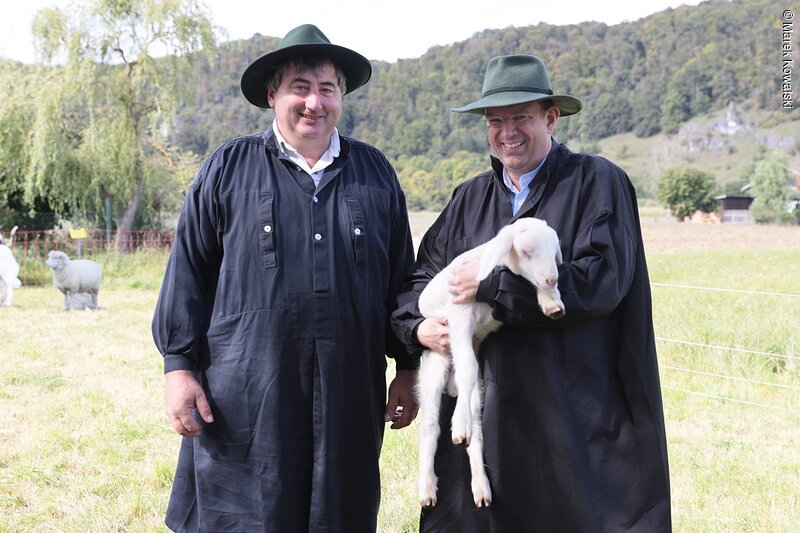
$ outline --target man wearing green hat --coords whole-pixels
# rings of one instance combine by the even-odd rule
[[[307,532],[374,532],[380,496],[378,461],[386,421],[394,428],[406,427],[417,413],[413,390],[418,362],[391,333],[390,316],[398,292],[413,263],[413,251],[404,196],[392,167],[378,149],[339,134],[335,126],[342,112],[342,96],[364,85],[372,75],[370,61],[353,51],[333,44],[314,25],[302,25],[288,33],[277,49],[252,62],[241,78],[242,93],[254,105],[275,110],[275,121],[266,131],[236,138],[221,145],[202,166],[187,194],[153,320],[153,336],[164,358],[166,412],[175,430],[184,436],[165,523],[174,531]],[[395,358],[397,373],[386,396],[386,356]]]
[[[489,240],[504,226],[524,216],[544,219],[560,236],[562,256],[558,285],[567,315],[559,321],[546,318],[537,305],[536,288],[505,268],[497,268],[484,282],[476,282],[477,264],[469,261],[458,267],[450,281],[450,291],[461,304],[478,300],[491,306],[494,318],[506,324],[483,342],[479,353],[485,392],[483,426],[486,470],[491,484],[491,506],[477,509],[470,488],[470,469],[466,452],[451,444],[449,427],[455,401],[443,396],[435,469],[438,480],[438,502],[422,512],[421,531],[442,533],[515,532],[662,532],[671,530],[667,451],[652,319],[650,292],[634,189],[623,170],[601,157],[575,153],[551,138],[559,118],[579,112],[582,104],[574,96],[554,94],[543,61],[527,54],[491,58],[486,71],[481,99],[452,111],[483,115],[492,152],[491,170],[460,185],[421,243],[414,273],[407,281],[399,300],[404,303],[393,315],[394,330],[408,346],[448,353],[447,323],[421,317],[416,301],[426,284],[456,256]]]

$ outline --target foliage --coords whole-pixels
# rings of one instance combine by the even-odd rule
[[[410,158],[400,156],[394,165],[405,194],[408,208],[413,211],[426,210],[440,211],[450,198],[450,193],[455,186],[488,169],[489,165],[488,157],[464,151],[458,151],[453,156],[435,163],[423,155]]]
[[[794,218],[787,208],[793,197],[792,176],[789,170],[786,156],[781,152],[774,152],[769,158],[762,161],[757,164],[753,173],[751,182],[752,186],[750,191],[754,198],[753,204],[750,209],[751,215],[756,222],[765,223],[785,223],[792,222]]]
[[[657,186],[656,197],[671,210],[672,213],[679,221],[698,210],[709,212],[714,209],[714,201],[712,193],[714,179],[711,174],[689,167],[683,167],[669,170],[661,176]]]
[[[775,29],[778,19],[773,0],[710,0],[697,5],[665,10],[640,20],[610,26],[596,22],[559,26],[545,24],[483,31],[455,44],[434,47],[418,58],[388,63],[374,60],[372,81],[346,98],[338,130],[381,148],[392,162],[404,167],[401,178],[415,190],[410,195],[413,205],[437,205],[452,192],[453,179],[432,172],[439,163],[463,151],[486,160],[487,142],[478,116],[451,113],[450,109],[478,99],[486,66],[493,55],[533,53],[546,61],[554,90],[578,96],[585,106],[579,114],[559,120],[555,136],[572,147],[598,149],[599,138],[629,132],[639,137],[678,132],[688,120],[724,109],[731,101],[775,125],[791,122],[797,113],[775,113],[780,86],[773,67]],[[265,129],[273,120],[273,111],[256,108],[242,98],[239,83],[243,67],[279,43],[279,38],[259,35],[221,45],[212,59],[205,54],[187,54],[199,47],[160,48],[169,55],[155,60],[151,47],[141,59],[127,45],[135,42],[129,37],[120,38],[123,60],[112,37],[101,39],[96,32],[115,16],[123,24],[160,5],[161,15],[176,6],[197,6],[198,0],[96,0],[109,15],[87,17],[92,26],[75,26],[61,10],[48,11],[37,28],[42,55],[64,61],[64,67],[41,68],[37,79],[21,64],[7,66],[21,81],[13,99],[0,105],[0,140],[24,134],[30,149],[15,159],[24,171],[33,160],[35,171],[0,184],[0,197],[19,198],[19,208],[52,201],[60,209],[103,211],[80,205],[113,194],[116,205],[125,207],[135,192],[135,181],[117,176],[117,170],[136,171],[137,156],[142,159],[142,207],[157,209],[175,205],[188,178],[197,162],[189,161],[183,171],[172,170],[163,154],[195,154],[204,158],[223,141],[237,135]],[[135,135],[130,135],[134,121],[121,110],[139,97],[139,110],[149,111]],[[207,34],[202,14],[174,31],[170,38],[192,33]],[[101,144],[103,139],[135,139],[140,150],[109,150]],[[20,96],[25,86],[37,87],[37,102]],[[44,120],[31,110],[34,102],[39,113],[57,113],[58,120]],[[661,172],[637,170],[643,183]],[[633,148],[628,163],[644,157]],[[677,165],[668,161],[654,163],[658,169]],[[4,190],[18,189],[23,183],[28,196]],[[32,124],[47,135],[25,131]],[[427,188],[433,199],[418,195]],[[20,174],[11,167],[0,172]]]
[[[157,209],[164,207],[175,208],[180,202],[180,192],[196,162],[187,165],[185,156],[167,142],[173,114],[179,101],[191,95],[191,52],[213,49],[213,33],[211,23],[201,4],[195,0],[96,0],[80,6],[76,12],[67,12],[55,7],[39,10],[32,26],[39,52],[46,61],[64,60],[64,67],[40,67],[36,80],[38,87],[30,146],[30,163],[25,190],[28,200],[37,195],[45,197],[59,212],[73,209],[102,212],[104,198],[111,198],[116,206],[118,227],[123,230],[130,229],[139,206]]]

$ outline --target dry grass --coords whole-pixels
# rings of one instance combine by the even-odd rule
[[[132,259],[106,258],[107,277],[98,312],[61,312],[62,297],[53,287],[18,289],[14,309],[0,308],[3,335],[0,371],[0,407],[5,419],[0,426],[0,532],[57,531],[165,531],[162,524],[179,442],[163,417],[161,363],[148,331],[164,257]],[[665,409],[670,452],[675,530],[693,532],[794,531],[800,519],[800,414],[665,390]],[[643,223],[652,281],[796,293],[800,276],[800,242],[796,228],[713,226],[648,222]],[[751,296],[655,287],[654,301],[657,336],[800,356],[800,309],[795,298]],[[666,365],[800,387],[797,362],[659,342],[663,385],[800,411],[797,391],[709,377],[662,368]],[[419,510],[416,500],[416,428],[399,431],[387,431],[382,461],[383,485],[380,532],[415,531]],[[435,215],[413,215],[415,233]]]

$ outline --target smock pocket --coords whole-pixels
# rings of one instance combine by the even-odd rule
[[[367,244],[366,237],[367,239],[364,213],[359,199],[353,196],[345,197],[349,218],[349,229],[353,253],[354,265],[356,269],[362,270],[366,267]]]
[[[265,269],[275,268],[277,264],[276,243],[276,235],[274,207],[274,195],[272,191],[265,191],[260,193],[258,206],[259,210],[259,220],[261,225],[260,232],[260,246],[262,258],[262,267]]]

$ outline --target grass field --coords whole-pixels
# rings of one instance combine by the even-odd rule
[[[728,226],[692,226],[685,224],[644,226],[653,293],[671,467],[674,527],[679,532],[796,532],[800,519],[800,354],[800,239],[795,228],[745,228],[738,234]],[[161,363],[148,330],[165,258],[164,254],[102,257],[106,277],[97,312],[62,312],[62,295],[52,287],[18,289],[13,309],[0,308],[0,413],[0,532],[59,531],[166,531],[162,523],[179,442],[163,416]],[[419,509],[416,499],[416,441],[414,429],[387,431],[382,459],[383,499],[379,520],[381,532],[415,531]],[[698,290],[689,286],[794,294],[790,296]]]

